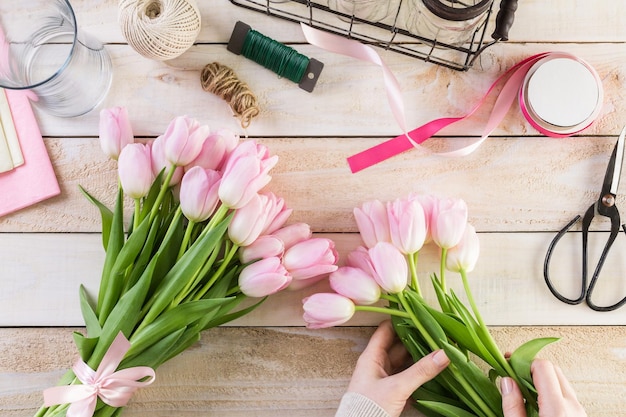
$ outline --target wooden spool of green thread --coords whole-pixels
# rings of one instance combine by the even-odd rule
[[[312,92],[322,71],[324,64],[313,58],[309,58],[301,54],[294,49],[270,38],[256,31],[252,30],[250,26],[238,20],[235,26],[228,44],[227,49],[236,54],[241,55],[271,70],[280,76],[287,78],[296,83],[305,91]]]

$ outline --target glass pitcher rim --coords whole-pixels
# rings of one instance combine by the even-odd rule
[[[62,65],[61,65],[49,76],[38,82],[23,86],[19,86],[4,82],[1,76],[0,78],[0,88],[15,90],[27,90],[35,88],[47,83],[59,76],[69,64],[74,54],[78,40],[78,28],[76,16],[72,6],[69,0],[56,0],[56,2],[66,6],[70,16],[73,29],[73,35],[72,44],[68,54]]]

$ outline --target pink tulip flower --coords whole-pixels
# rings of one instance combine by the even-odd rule
[[[331,288],[339,294],[349,298],[359,305],[368,305],[376,303],[380,299],[381,293],[381,289],[374,279],[367,273],[361,269],[352,267],[342,267],[328,275]]]
[[[405,199],[398,199],[387,204],[387,209],[391,239],[392,243],[404,254],[413,254],[419,251],[424,244],[426,236],[426,221],[423,208],[417,200]]]
[[[310,285],[322,279],[324,275],[334,271],[338,268],[336,264],[338,257],[334,242],[332,240],[324,238],[314,238],[298,243],[286,250],[283,259],[283,263],[286,268],[294,278],[289,288],[293,290],[300,289]]]
[[[122,188],[127,195],[134,199],[138,199],[147,195],[154,181],[154,176],[151,167],[151,154],[149,146],[139,143],[132,143],[124,147],[119,155],[118,166],[118,172]]]
[[[478,236],[475,229],[472,225],[467,224],[463,235],[459,243],[447,251],[446,266],[447,269],[454,272],[470,272],[474,269],[479,257],[480,248]]]
[[[221,175],[219,172],[197,166],[186,172],[182,178],[180,190],[180,206],[183,213],[190,221],[196,222],[202,222],[208,219],[213,213],[217,206],[219,200],[218,191]]]
[[[200,166],[206,169],[219,170],[221,169],[228,155],[236,146],[239,140],[239,136],[227,129],[221,129],[216,132],[210,134],[203,143],[200,153],[185,169],[189,169],[194,166]]]
[[[208,126],[199,124],[196,120],[185,116],[181,116],[174,119],[168,126],[167,130],[163,135],[164,151],[167,161],[177,166],[184,166],[190,164],[200,154],[204,142],[210,134],[210,130]]]
[[[431,232],[431,227],[433,212],[438,203],[437,197],[430,195],[412,194],[409,195],[409,199],[416,200],[420,203],[424,212],[426,223],[426,231],[425,244],[429,243],[432,239]]]
[[[99,136],[101,148],[106,155],[112,159],[117,160],[122,149],[127,145],[134,142],[133,132],[126,108],[122,107],[114,107],[101,110],[99,122]]]
[[[334,293],[317,293],[303,299],[303,307],[304,311],[303,318],[306,323],[306,327],[312,329],[328,328],[342,324],[350,320],[354,314],[355,310],[355,305],[350,299],[341,295]]]
[[[374,246],[379,242],[391,242],[388,217],[386,208],[384,204],[378,200],[374,200],[363,204],[361,208],[356,208],[353,210],[355,219],[362,239],[366,247],[370,248]]]
[[[282,240],[272,235],[265,235],[257,238],[254,242],[247,246],[240,249],[239,256],[242,263],[246,263],[257,260],[273,257],[280,257],[283,255],[285,248]]]
[[[268,197],[268,216],[262,234],[271,234],[281,228],[285,223],[287,221],[293,210],[286,207],[284,199],[275,195],[274,193],[269,192],[264,194]]]
[[[468,208],[466,202],[460,199],[440,199],[433,210],[431,225],[431,233],[433,241],[441,248],[448,249],[456,246],[461,239],[465,230],[468,218]]]
[[[270,257],[253,263],[245,267],[241,272],[239,276],[239,286],[242,293],[250,297],[264,297],[273,294],[282,290],[288,286],[292,279],[278,257]]]
[[[236,210],[234,215],[228,228],[228,235],[232,242],[243,247],[248,246],[254,242],[260,235],[264,227],[267,216],[267,205],[268,200],[266,196],[255,194],[251,200],[244,206]]]
[[[153,141],[151,146],[152,152],[152,169],[155,176],[164,170],[164,177],[167,176],[171,169],[175,169],[170,181],[169,185],[172,186],[179,184],[184,173],[183,167],[176,167],[166,159],[165,154],[163,136],[159,136]]]
[[[349,266],[361,269],[373,277],[373,271],[369,254],[368,249],[362,246],[360,246],[348,254],[347,258],[346,265]]]
[[[253,196],[270,182],[271,176],[267,173],[275,166],[278,161],[278,156],[270,157],[266,147],[251,140],[239,144],[231,153],[224,167],[222,182],[219,192],[220,198],[227,207],[237,209],[247,204]]]
[[[279,238],[283,242],[285,249],[289,249],[296,244],[312,238],[312,233],[309,225],[306,223],[299,222],[281,228],[273,232],[272,236]]]
[[[380,242],[373,247],[369,249],[371,263],[373,270],[373,277],[378,284],[388,293],[395,294],[402,292],[407,285],[409,276],[408,271],[408,266],[404,255],[392,244],[385,242]]]

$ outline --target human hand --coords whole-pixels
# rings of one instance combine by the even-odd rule
[[[411,394],[420,386],[437,376],[449,364],[449,360],[442,350],[436,351],[426,356],[406,369],[402,368],[409,357],[408,353],[400,341],[396,338],[391,322],[387,320],[381,323],[372,336],[366,348],[361,355],[358,360],[348,388],[348,392],[354,392],[365,396],[374,401],[392,417],[398,417],[404,409]]]
[[[533,381],[538,393],[539,417],[586,417],[587,415],[579,402],[571,385],[559,367],[544,359],[535,359],[531,366],[531,370]],[[519,388],[512,378],[502,378],[501,385],[503,411],[505,417],[526,417],[523,398]]]

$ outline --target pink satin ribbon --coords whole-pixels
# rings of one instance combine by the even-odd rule
[[[355,173],[415,147],[417,147],[442,129],[452,124],[470,117],[484,104],[491,93],[503,80],[507,79],[498,97],[480,138],[474,143],[454,151],[438,154],[446,156],[461,156],[468,155],[479,147],[500,123],[505,116],[516,97],[519,98],[521,111],[526,118],[540,133],[552,137],[562,137],[569,136],[582,130],[589,126],[593,120],[566,134],[550,131],[533,120],[524,101],[522,89],[526,75],[533,66],[543,60],[563,57],[578,60],[595,73],[586,63],[570,54],[562,52],[546,52],[534,55],[514,65],[494,82],[480,101],[464,116],[435,119],[411,131],[407,131],[404,106],[399,85],[394,75],[371,46],[301,24],[302,30],[307,41],[312,44],[328,51],[348,56],[378,65],[382,68],[387,97],[394,117],[404,133],[398,136],[348,158],[348,163],[352,172]],[[595,77],[600,87],[600,80]]]
[[[122,407],[126,405],[136,390],[155,382],[155,371],[149,367],[136,367],[115,371],[131,346],[125,336],[120,332],[113,342],[104,356],[97,370],[93,371],[84,361],[78,360],[72,369],[83,385],[71,385],[54,387],[44,390],[44,405],[48,407],[60,404],[71,404],[67,412],[67,417],[92,417],[99,397],[104,403],[113,407]],[[147,380],[140,382],[143,378],[148,378]]]

